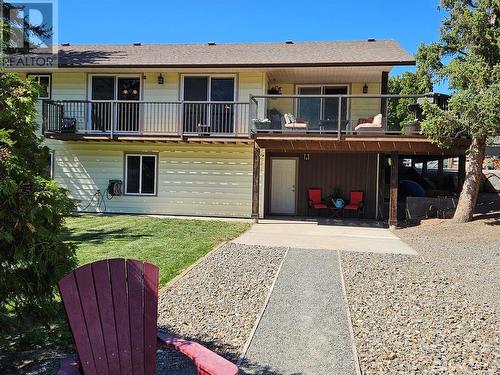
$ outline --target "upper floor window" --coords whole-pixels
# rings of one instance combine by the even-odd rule
[[[51,93],[51,75],[45,74],[28,74],[28,78],[31,78],[35,80],[42,88],[42,90],[39,95],[39,99],[50,99]]]

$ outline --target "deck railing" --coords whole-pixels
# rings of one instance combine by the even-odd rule
[[[62,101],[44,101],[43,108],[44,131],[54,133],[104,134],[109,135],[163,135],[167,136],[186,135],[233,136],[247,136],[249,131],[249,103],[239,102],[202,102],[186,101],[166,102],[83,100],[64,100]]]
[[[340,140],[342,134],[352,135],[365,134],[394,134],[417,135],[421,133],[419,123],[422,118],[422,112],[420,104],[424,101],[430,101],[442,106],[446,105],[446,96],[436,94],[414,95],[383,95],[357,94],[355,95],[272,95],[250,96],[250,114],[251,120],[250,131],[255,134],[263,133],[302,134],[321,134],[337,136]],[[369,126],[372,119],[379,114],[383,115],[380,123],[374,122]]]

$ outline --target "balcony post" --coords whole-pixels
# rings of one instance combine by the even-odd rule
[[[177,122],[178,130],[177,128],[178,134],[181,138],[183,134],[184,118],[184,102],[180,102],[178,114],[177,112]]]
[[[110,137],[112,140],[113,136],[113,131],[115,127],[115,122],[117,118],[117,113],[118,107],[114,101],[111,104],[112,108],[111,109],[111,113],[112,117],[111,122]]]
[[[254,222],[258,222],[259,214],[259,199],[260,191],[259,193],[260,181],[260,147],[254,139],[253,158],[253,174],[252,197],[252,212],[251,216]]]
[[[252,109],[253,105],[252,102],[254,101],[254,97],[251,93],[249,96],[248,119],[248,134],[250,138],[252,135],[253,126],[252,117],[253,119],[252,113]]]
[[[397,152],[393,152],[391,155],[391,168],[390,191],[389,214],[389,225],[391,229],[397,228],[398,222],[398,178],[399,160],[399,156]]]
[[[341,138],[341,123],[342,125],[341,119],[342,111],[341,113],[342,105],[341,107],[342,101],[342,97],[339,97],[338,106],[338,124],[337,135],[337,139],[340,140]]]

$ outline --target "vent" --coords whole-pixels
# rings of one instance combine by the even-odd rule
[[[133,46],[140,46],[143,44],[140,42],[135,42],[134,41]]]
[[[289,44],[290,45],[295,43],[291,40],[287,40],[286,42],[285,40],[285,44]]]
[[[212,41],[208,42],[209,47],[210,46],[212,46],[216,45],[216,43]]]
[[[374,42],[377,40],[374,38],[370,38],[366,41],[370,42]]]

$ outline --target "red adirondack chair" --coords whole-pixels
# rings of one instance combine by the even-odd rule
[[[344,206],[344,212],[347,211],[352,211],[356,212],[359,217],[359,212],[362,211],[364,202],[364,193],[361,191],[352,191],[351,190],[350,195],[349,203]]]
[[[317,209],[318,211],[322,209],[327,209],[328,207],[322,200],[322,196],[321,189],[308,189],[308,200],[309,208]]]
[[[238,369],[234,364],[214,353],[197,343],[177,338],[157,331],[158,278],[159,272],[158,267],[152,264],[135,260],[111,259],[96,262],[82,266],[68,274],[59,281],[59,289],[72,333],[77,353],[77,358],[66,358],[62,360],[58,375],[78,374],[95,375],[107,374],[112,375],[126,374],[141,375],[151,375],[156,373],[156,349],[158,344],[172,347],[193,360],[200,375],[233,375],[238,373]]]

